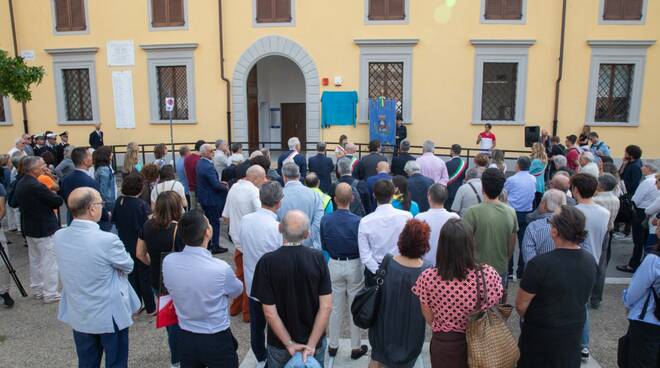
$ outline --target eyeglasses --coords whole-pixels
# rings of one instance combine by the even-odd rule
[[[95,205],[97,205],[103,206],[107,203],[104,201],[100,201],[102,202],[96,202],[92,203],[93,207]]]

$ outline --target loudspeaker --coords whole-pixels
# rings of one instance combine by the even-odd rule
[[[524,140],[525,138],[525,147],[532,147],[533,143],[541,141],[540,140],[540,134],[541,128],[538,126],[532,126],[528,127],[524,128],[525,135]]]

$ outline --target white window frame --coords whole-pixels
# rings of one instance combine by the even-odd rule
[[[183,0],[184,16],[184,26],[162,27],[153,27],[152,23],[153,19],[152,0],[147,0],[148,8],[148,29],[150,32],[169,31],[188,30],[189,28],[188,4],[188,0]]]
[[[488,123],[495,125],[525,125],[525,112],[526,96],[528,73],[528,63],[529,49],[535,42],[535,40],[490,40],[474,39],[469,41],[475,48],[475,64],[473,94],[473,101],[472,124],[477,125],[481,125]],[[518,63],[517,71],[516,102],[515,120],[507,120],[503,121],[495,120],[482,120],[483,75],[483,71],[484,63]]]
[[[51,0],[51,11],[52,27],[52,31],[54,35],[84,35],[90,33],[89,10],[89,0],[84,0],[85,26],[85,31],[57,31],[57,26],[56,7],[55,0]]]
[[[150,117],[150,124],[169,124],[169,120],[164,120],[160,119],[159,108],[160,103],[159,99],[158,86],[157,67],[162,66],[175,66],[186,65],[188,105],[188,119],[184,120],[173,120],[173,124],[196,124],[195,91],[194,52],[198,45],[197,43],[184,43],[182,44],[166,44],[140,45],[141,48],[147,52],[147,66],[149,93]]]
[[[480,8],[480,23],[485,24],[517,24],[522,25],[526,24],[527,20],[527,0],[522,0],[522,16],[520,20],[502,19],[493,20],[491,19],[486,19],[485,14],[485,10],[486,0],[480,0],[481,5]]]
[[[368,110],[369,102],[369,63],[376,62],[402,62],[404,71],[403,80],[403,108],[402,115],[404,123],[410,123],[412,120],[412,80],[413,48],[420,41],[417,39],[357,39],[353,42],[360,47],[360,74],[359,97],[359,123],[369,124],[369,118]]]
[[[8,126],[13,125],[12,122],[10,107],[9,98],[5,96],[3,96],[0,101],[3,104],[5,116],[5,120],[0,120],[0,126]]]
[[[587,99],[586,116],[585,123],[590,126],[608,126],[635,127],[639,126],[645,69],[647,49],[655,43],[655,40],[626,41],[612,40],[589,40],[587,42],[592,51]],[[628,122],[595,122],[595,108],[599,78],[600,64],[633,64],[634,68],[628,120]]]
[[[94,125],[100,122],[100,116],[98,100],[95,58],[98,51],[98,47],[89,47],[87,48],[73,48],[51,49],[44,50],[53,57],[53,72],[55,88],[57,113],[57,123],[60,125]],[[71,121],[67,120],[66,111],[66,103],[63,73],[64,69],[89,69],[90,90],[93,116],[93,120],[77,121]]]
[[[600,25],[643,25],[646,23],[648,4],[648,0],[643,0],[642,14],[642,18],[639,20],[604,20],[604,12],[605,0],[599,0],[599,4],[598,23]]]
[[[410,0],[404,0],[404,14],[405,16],[403,20],[369,20],[369,0],[364,0],[364,25],[405,25],[410,23]]]
[[[257,0],[252,0],[252,24],[254,28],[282,27],[296,27],[296,0],[291,0],[291,21],[287,22],[279,22],[261,23],[257,22]]]

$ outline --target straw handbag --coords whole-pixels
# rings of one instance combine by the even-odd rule
[[[468,317],[468,322],[466,330],[466,336],[468,352],[468,367],[473,368],[515,368],[520,355],[517,343],[506,323],[513,309],[511,305],[496,305],[484,311],[481,310],[482,305],[487,303],[488,291],[483,269],[479,269],[477,273],[477,305],[474,311]]]

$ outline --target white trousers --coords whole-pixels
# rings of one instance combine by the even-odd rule
[[[332,310],[329,323],[329,347],[334,348],[338,347],[340,333],[345,310],[348,309],[348,313],[350,329],[351,345],[352,349],[358,349],[361,345],[361,329],[356,326],[353,322],[350,308],[355,296],[364,287],[364,267],[359,258],[353,260],[341,261],[330,259],[328,264],[332,286]]]
[[[59,297],[58,288],[58,267],[54,247],[54,236],[40,238],[35,238],[27,237],[30,271],[30,279],[32,291],[35,296],[43,296],[44,300],[51,300]]]
[[[9,292],[10,282],[10,275],[7,268],[5,264],[0,259],[0,294],[3,294]],[[4,229],[0,228],[0,247],[2,247],[9,258],[7,243],[7,241],[4,233]]]
[[[6,207],[7,211],[6,214],[7,230],[16,230],[21,231],[20,218],[20,212],[18,208],[13,208],[7,205]]]

